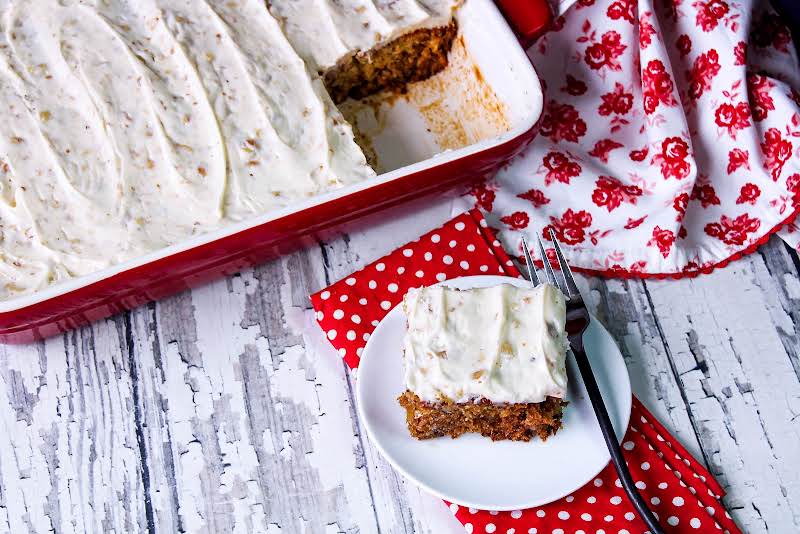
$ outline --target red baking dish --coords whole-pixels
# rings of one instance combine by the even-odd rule
[[[309,243],[318,232],[420,196],[439,192],[489,176],[526,146],[534,137],[543,106],[543,95],[538,77],[514,34],[496,6],[489,0],[467,0],[458,12],[459,30],[468,54],[480,70],[480,75],[504,105],[507,128],[499,134],[459,149],[445,150],[356,184],[300,202],[291,207],[250,219],[94,273],[62,282],[31,294],[0,302],[0,343],[22,343],[50,336],[172,294],[265,261]],[[536,26],[550,17],[546,0],[517,0],[513,9],[505,9],[528,39]],[[397,146],[421,136],[412,123]]]

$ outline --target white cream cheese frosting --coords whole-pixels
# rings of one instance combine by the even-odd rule
[[[305,198],[374,176],[348,125],[330,99],[316,71],[359,48],[375,46],[377,36],[387,37],[450,15],[453,3],[447,0],[271,0],[212,1],[208,0],[0,0],[0,300],[29,293],[61,280],[87,274],[252,215],[265,213]]]
[[[565,302],[563,294],[553,285],[542,285],[535,288],[519,288],[506,283],[494,287],[460,290],[439,286],[411,290],[405,295],[403,303],[408,323],[404,346],[405,386],[423,400],[433,402],[446,398],[456,402],[466,402],[484,399],[497,403],[541,403],[547,396],[562,398],[566,396],[567,379],[565,363],[566,340],[565,331]]]

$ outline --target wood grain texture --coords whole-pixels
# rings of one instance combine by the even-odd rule
[[[366,438],[355,415],[355,373],[350,373],[313,322],[307,295],[450,218],[449,203],[424,202],[348,227],[346,235],[328,235],[319,246],[36,345],[0,347],[0,532],[78,532],[453,533],[464,532],[439,500],[424,493],[395,473]],[[792,466],[800,465],[800,259],[775,239],[755,254],[695,281],[579,280],[592,308],[619,342],[631,373],[634,391],[697,457],[707,463],[729,492],[727,503],[745,532],[800,532],[800,474]]]

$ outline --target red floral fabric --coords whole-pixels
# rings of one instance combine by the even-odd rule
[[[775,231],[793,246],[800,247],[800,232],[794,220],[800,208],[794,177],[800,173],[800,69],[788,29],[766,2],[721,0],[579,0],[528,52],[542,79],[546,95],[540,133],[531,147],[490,181],[474,186],[467,198],[487,212],[488,221],[500,230],[500,239],[513,250],[520,252],[520,236],[552,227],[563,241],[571,264],[581,269],[619,275],[676,277],[701,273],[750,251]]]
[[[408,289],[459,276],[488,273],[519,276],[519,272],[501,247],[478,210],[471,210],[311,296],[317,319],[328,339],[351,367],[357,367],[362,350],[378,322],[397,304]],[[636,484],[668,533],[720,532],[735,533],[740,532],[720,502],[724,491],[707,470],[688,453],[647,410],[638,400],[634,398],[631,421],[623,442],[623,452]],[[570,495],[549,504],[532,509],[507,512],[487,512],[446,503],[468,533],[498,533],[502,534],[598,532],[621,534],[643,534],[647,528],[635,514],[622,489],[613,467],[609,465],[590,482]],[[572,212],[571,219],[582,220],[583,214]]]

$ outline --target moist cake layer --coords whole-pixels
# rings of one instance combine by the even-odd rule
[[[321,76],[336,63],[413,30],[448,24],[455,3],[448,0],[344,0],[332,2],[313,0],[242,0],[214,2],[195,0],[36,0],[0,1],[0,300],[27,293],[67,278],[87,274],[244,218],[283,207],[301,199],[374,176],[348,125],[328,95]]]
[[[503,284],[498,286],[460,291],[442,286],[410,290],[403,300],[408,323],[404,349],[405,383],[407,389],[427,403],[447,402],[458,403],[481,401],[504,404],[543,402],[549,397],[565,398],[567,379],[565,365],[565,304],[563,294],[552,285],[542,285],[536,288],[524,288]]]

